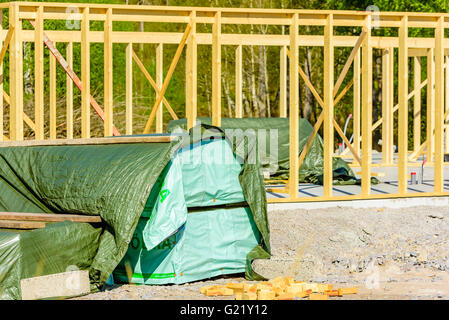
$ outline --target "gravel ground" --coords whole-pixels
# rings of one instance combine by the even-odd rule
[[[271,233],[272,259],[268,260],[258,260],[253,262],[254,269],[268,279],[281,275],[291,275],[300,280],[333,284],[337,287],[349,287],[356,286],[360,289],[357,295],[346,296],[338,299],[449,299],[449,208],[435,207],[415,207],[399,209],[376,208],[370,209],[337,208],[330,209],[274,211],[269,212],[269,218]],[[105,291],[85,296],[77,299],[205,299],[199,292],[200,287],[211,284],[224,284],[230,281],[245,282],[241,274],[233,277],[210,279],[182,285],[152,286],[119,285],[110,287]],[[207,299],[229,299],[228,296]]]

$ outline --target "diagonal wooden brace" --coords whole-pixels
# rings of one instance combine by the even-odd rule
[[[319,118],[318,118],[313,130],[307,141],[305,146],[302,151],[300,155],[300,160],[303,153],[304,153],[302,160],[305,158],[305,154],[307,153],[310,146],[312,142],[322,123],[322,121],[320,122],[320,118],[324,119],[323,113],[321,113]],[[298,68],[300,75],[322,108],[324,107],[324,103],[322,99],[316,90],[311,82],[305,74],[301,67]],[[349,142],[345,135],[343,131],[335,120],[333,118],[333,124],[337,132],[347,145]],[[355,159],[361,164],[361,159],[349,143],[348,147],[351,151]],[[287,48],[287,54],[290,58],[290,54]],[[301,160],[298,166],[300,166],[302,162]]]
[[[147,122],[145,128],[143,132],[144,134],[148,134],[150,130],[152,124],[155,118],[157,110],[159,108],[168,86],[170,82],[171,78],[179,60],[188,37],[192,28],[189,23],[186,28],[180,43],[177,49],[174,57],[169,68],[167,75],[160,90]]]
[[[132,51],[132,55],[134,60],[139,67],[142,72],[156,92],[157,95],[160,94],[160,90],[155,82],[144,66],[142,62],[137,55],[133,49]],[[170,114],[174,120],[178,120],[179,119],[174,111],[164,96],[162,100]]]
[[[7,34],[1,51],[0,52],[0,67],[2,64],[12,37],[14,30],[14,26],[10,25],[10,28]]]
[[[334,98],[336,96],[341,85],[349,69],[352,64],[357,53],[361,46],[363,41],[367,34],[364,30],[362,32],[357,40],[357,41],[340,74],[334,87],[333,94]]]
[[[44,42],[47,47],[54,56],[58,62],[80,91],[82,91],[82,83],[81,81],[74,71],[70,68],[68,63],[54,45],[52,41],[48,37],[44,32],[43,36]],[[101,119],[104,123],[104,112],[100,105],[97,102],[91,94],[90,96],[90,104]],[[119,136],[120,132],[113,125],[113,136]],[[34,28],[36,24],[34,20],[29,20],[30,23]]]

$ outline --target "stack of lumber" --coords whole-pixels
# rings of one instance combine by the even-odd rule
[[[202,287],[200,292],[207,296],[235,296],[235,300],[289,300],[302,299],[306,298],[310,300],[327,300],[331,297],[340,297],[347,294],[357,294],[357,288],[344,288],[334,289],[332,285],[316,283],[308,283],[300,281],[296,281],[291,277],[278,277],[268,281],[260,282],[255,284],[241,283],[234,283],[230,282],[225,285],[215,285]]]
[[[96,223],[101,223],[101,217],[99,216],[78,215],[68,214],[31,213],[11,212],[0,212],[0,228],[9,229],[19,229],[28,230],[44,228],[47,224],[52,223],[62,222],[67,220],[75,222]]]

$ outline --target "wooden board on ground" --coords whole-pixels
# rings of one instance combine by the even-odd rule
[[[0,147],[13,147],[36,146],[53,146],[76,145],[93,145],[116,144],[145,143],[169,143],[173,140],[173,136],[147,136],[125,137],[103,138],[94,138],[78,139],[66,140],[62,139],[48,140],[38,140],[16,141],[9,141],[0,143]]]
[[[85,269],[80,271],[73,271],[49,275],[31,278],[23,279],[20,282],[22,300],[33,300],[49,298],[66,297],[76,296],[90,293],[89,272]]]

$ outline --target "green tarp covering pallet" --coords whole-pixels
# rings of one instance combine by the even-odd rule
[[[25,233],[5,232],[0,233],[0,299],[21,299],[19,279],[62,272],[76,268],[89,271],[92,291],[100,289],[132,247],[136,228],[145,220],[142,236],[148,249],[161,248],[174,236],[185,235],[177,250],[171,250],[181,259],[190,253],[203,253],[195,247],[205,245],[194,243],[189,237],[206,235],[202,225],[207,221],[212,224],[224,223],[223,230],[228,230],[230,224],[244,225],[247,231],[234,236],[242,240],[242,252],[230,255],[233,260],[228,266],[223,260],[216,263],[222,267],[245,271],[248,279],[260,278],[251,269],[251,260],[259,258],[269,258],[269,233],[266,208],[266,197],[260,167],[257,163],[248,163],[245,158],[241,159],[240,172],[228,172],[224,178],[237,175],[244,202],[235,208],[216,208],[209,212],[197,208],[212,203],[234,203],[236,193],[229,189],[213,188],[222,182],[201,180],[202,174],[194,175],[195,166],[191,167],[192,173],[203,185],[203,195],[199,190],[190,189],[185,192],[167,189],[169,175],[175,162],[169,162],[180,149],[212,139],[225,142],[223,133],[217,128],[204,126],[195,128],[203,134],[199,137],[181,136],[170,143],[148,143],[62,146],[0,147],[0,211],[100,215],[103,221],[101,228],[82,223],[58,223],[46,228]],[[184,203],[170,200],[170,194],[184,194]],[[168,210],[170,219],[161,221],[163,206]],[[192,261],[186,259],[186,266],[178,270],[193,270]],[[190,273],[191,280],[208,274],[200,270],[201,274]],[[178,188],[183,185],[178,177]],[[232,237],[223,240],[229,242]],[[28,271],[26,265],[32,266]]]
[[[221,127],[229,138],[244,136],[254,136],[257,141],[259,159],[265,171],[270,172],[270,179],[288,179],[289,173],[289,118],[221,118]],[[323,139],[317,134],[314,139],[299,170],[299,182],[321,184],[323,181]],[[333,174],[334,184],[359,184],[361,179],[357,179],[353,172],[344,160],[335,156],[333,159]],[[299,119],[299,152],[301,152],[305,144],[313,129],[312,125],[305,119]],[[171,120],[167,127],[167,132],[175,132],[180,129],[186,130],[186,119]],[[211,124],[211,118],[207,118],[199,117],[198,122],[209,125]],[[374,177],[373,184],[378,181]],[[276,138],[274,142],[271,139]]]
[[[213,139],[190,145],[178,151],[161,176],[159,187],[153,189],[156,197],[150,197],[126,255],[114,272],[114,281],[150,284],[173,283],[182,283],[230,273],[245,272],[247,254],[259,243],[260,233],[256,226],[250,209],[246,203],[239,177],[242,167],[234,153],[229,142],[223,139]]]

